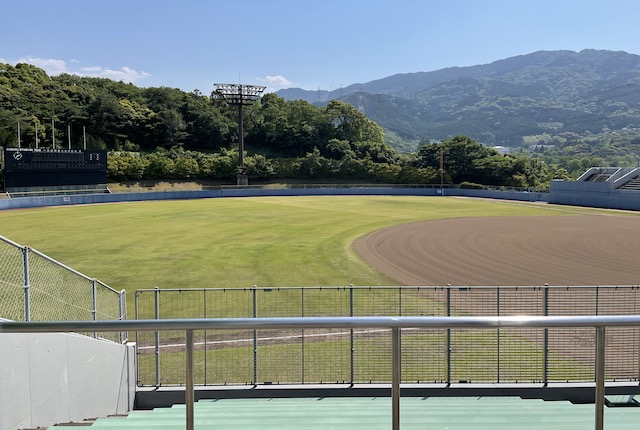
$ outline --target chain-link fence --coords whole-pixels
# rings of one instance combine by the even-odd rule
[[[332,287],[175,290],[171,289],[137,290],[135,297],[136,319],[193,318],[233,318],[351,316],[511,316],[636,315],[640,313],[640,286],[590,287],[545,287]],[[328,383],[386,383],[391,380],[389,351],[391,347],[388,330],[263,330],[211,331],[195,333],[195,375],[197,385],[317,384]],[[512,328],[487,330],[445,329],[440,330],[406,329],[401,330],[402,383],[521,383],[590,382],[594,380],[594,329],[567,329]],[[182,385],[185,354],[184,332],[137,332],[139,386]],[[610,328],[607,339],[607,380],[612,381],[638,381],[640,377],[640,328]]]
[[[118,292],[102,282],[84,275],[34,249],[20,245],[0,236],[0,318],[18,321],[50,321],[119,320],[126,319],[126,308],[125,291]],[[126,333],[104,333],[104,338],[119,342],[126,342]]]

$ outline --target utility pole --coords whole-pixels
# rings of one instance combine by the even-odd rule
[[[444,182],[444,149],[440,148],[440,183],[441,195],[442,193]]]

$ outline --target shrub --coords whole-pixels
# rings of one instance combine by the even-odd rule
[[[487,187],[483,185],[475,183],[465,181],[460,184],[460,188],[465,189],[481,189],[479,190],[487,189]]]

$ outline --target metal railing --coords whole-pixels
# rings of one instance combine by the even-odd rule
[[[99,280],[87,276],[30,247],[20,245],[0,235],[0,318],[18,321],[77,321],[122,320],[126,319],[126,292],[115,290]],[[122,343],[127,340],[126,332],[104,333],[103,338]],[[95,337],[97,333],[86,333]]]
[[[530,317],[526,316],[508,317],[325,317],[289,318],[186,319],[119,321],[69,322],[0,322],[0,333],[76,332],[145,331],[180,331],[185,333],[186,352],[184,364],[185,376],[186,430],[194,430],[194,346],[193,335],[195,330],[258,330],[375,329],[390,332],[391,339],[387,353],[390,357],[392,414],[392,429],[400,429],[401,350],[400,331],[413,329],[440,330],[466,329],[471,330],[493,329],[540,328],[545,329],[566,328],[595,329],[595,382],[594,393],[595,415],[595,430],[604,429],[606,331],[622,327],[640,327],[640,315],[629,316]]]
[[[640,286],[530,287],[318,287],[137,290],[135,294],[136,319],[207,318],[323,317],[393,316],[557,316],[640,315]],[[195,382],[199,385],[347,384],[387,383],[392,379],[384,352],[389,340],[377,330],[238,330],[222,332],[209,330],[194,332],[194,342],[198,359]],[[487,383],[573,383],[594,382],[593,336],[589,330],[572,328],[552,329],[513,328],[508,330],[473,332],[464,329],[431,331],[413,329],[402,332],[402,382],[418,384]],[[184,385],[182,366],[186,347],[179,333],[166,331],[161,333],[141,332],[136,335],[139,386],[161,386]],[[610,330],[608,353],[616,362],[607,369],[607,380],[619,382],[640,381],[640,328],[626,328]],[[474,365],[478,356],[482,356],[483,366]],[[230,371],[229,362],[236,363]]]

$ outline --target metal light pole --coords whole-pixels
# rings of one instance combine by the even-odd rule
[[[237,180],[237,185],[248,185],[248,180],[245,169],[244,160],[244,141],[243,118],[243,106],[252,104],[259,98],[266,87],[262,86],[235,84],[215,84],[213,96],[225,100],[228,104],[238,106],[238,134],[239,158]]]

